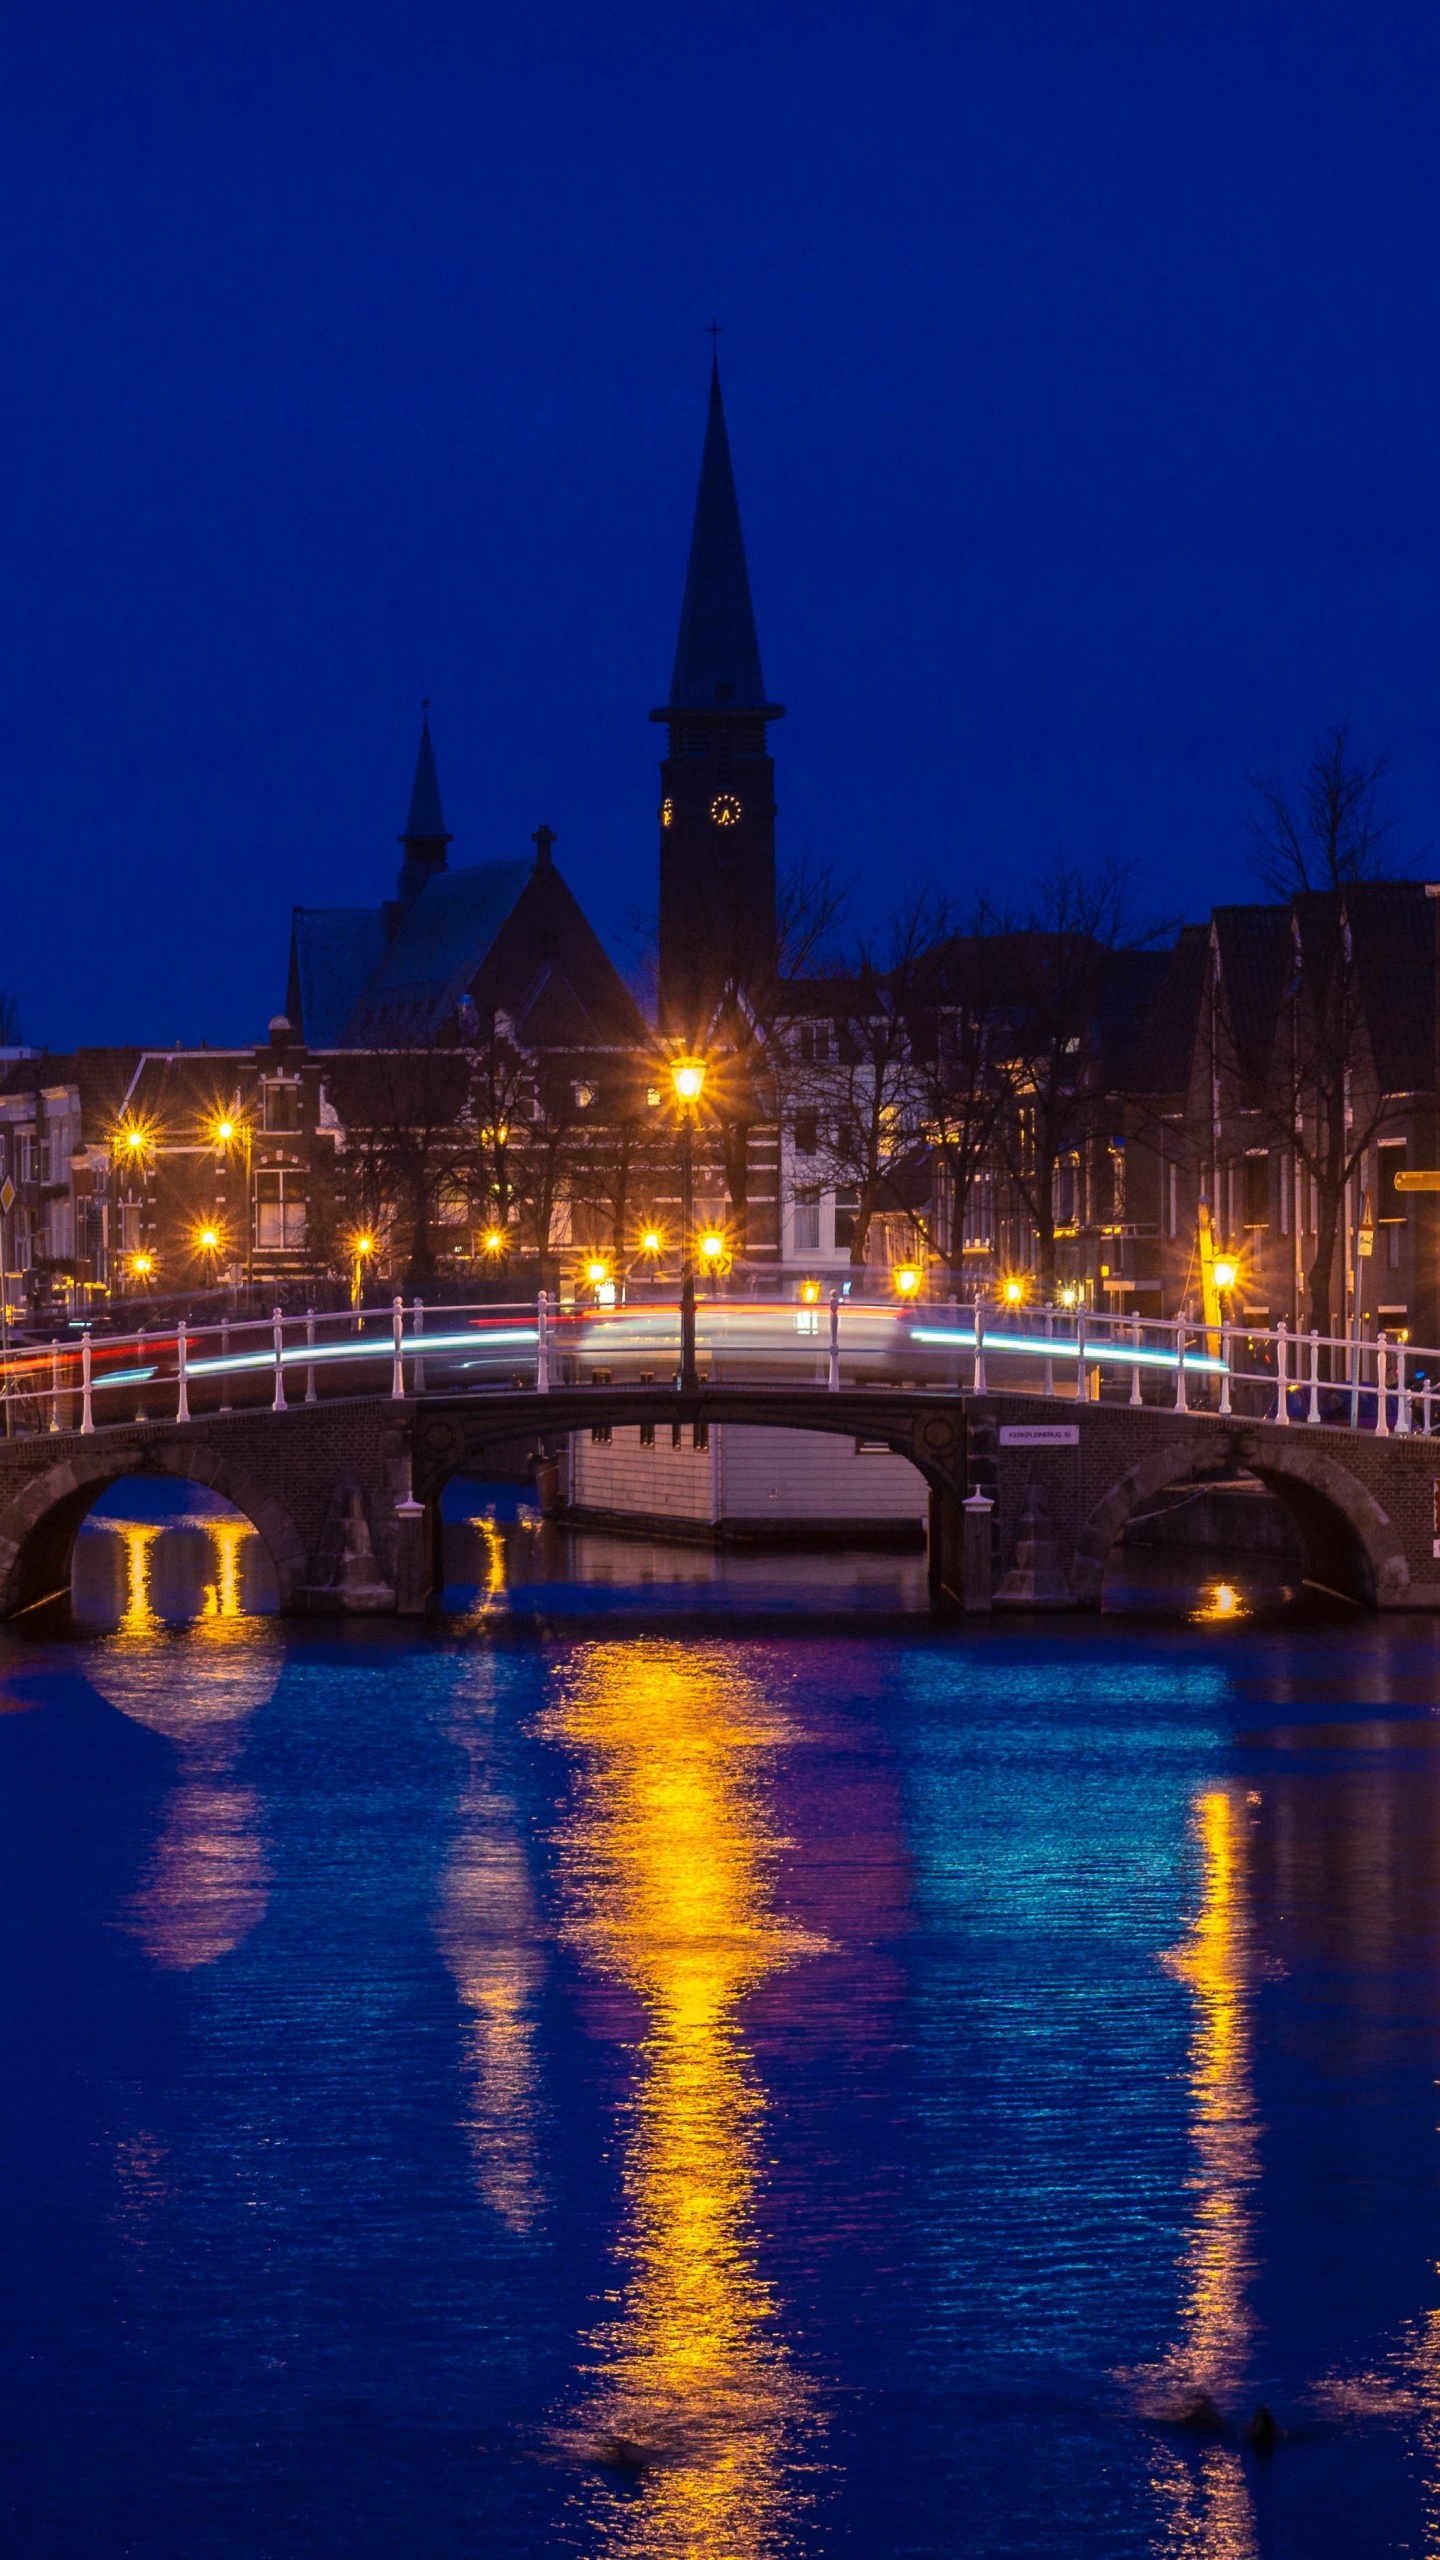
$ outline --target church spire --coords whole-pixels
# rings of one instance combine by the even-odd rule
[[[739,511],[727,437],[717,360],[713,359],[708,416],[669,702],[670,709],[711,709],[725,704],[760,709],[765,696]]]
[[[400,913],[408,910],[428,880],[447,868],[447,847],[453,839],[445,824],[429,726],[427,701],[423,707],[422,728],[407,823],[400,839],[406,855],[397,881],[397,902]]]
[[[669,702],[650,716],[668,726],[668,748],[661,767],[659,1002],[662,1027],[693,1041],[702,1036],[719,1006],[763,985],[775,971],[776,937],[773,765],[767,749],[766,726],[783,712],[766,698],[717,365],[712,363],[707,425]]]

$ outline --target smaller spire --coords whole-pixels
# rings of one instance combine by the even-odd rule
[[[428,697],[423,706],[422,729],[408,818],[400,841],[408,847],[418,844],[442,850],[453,840],[445,825],[428,719]]]

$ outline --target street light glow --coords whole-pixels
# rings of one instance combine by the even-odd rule
[[[897,1292],[903,1297],[910,1297],[917,1294],[920,1286],[921,1274],[917,1266],[910,1264],[896,1266],[893,1276]]]
[[[218,1230],[212,1226],[204,1226],[199,1231],[197,1240],[201,1252],[214,1253],[219,1250],[221,1240]]]
[[[1011,1305],[1018,1305],[1024,1302],[1025,1284],[1020,1278],[1011,1278],[1004,1283],[1004,1294],[1006,1302]]]
[[[706,1065],[703,1059],[691,1056],[676,1058],[671,1065],[672,1081],[677,1098],[684,1103],[693,1103],[699,1100],[705,1083]]]
[[[503,1251],[505,1242],[504,1232],[496,1228],[486,1231],[483,1241],[485,1253],[492,1255],[498,1255]]]
[[[593,1258],[586,1262],[585,1275],[588,1283],[595,1287],[601,1286],[608,1276],[608,1269],[605,1262],[597,1258]]]
[[[1237,1262],[1229,1259],[1216,1260],[1214,1267],[1214,1279],[1216,1287],[1219,1291],[1228,1293],[1234,1289],[1239,1275]]]
[[[723,1235],[713,1230],[702,1235],[700,1246],[702,1257],[712,1263],[719,1260],[723,1255],[725,1247],[725,1240]]]
[[[154,1269],[154,1258],[148,1251],[138,1251],[131,1256],[129,1268],[133,1278],[144,1280],[152,1276]]]
[[[641,1237],[641,1251],[646,1255],[652,1257],[658,1256],[662,1248],[662,1238],[656,1229],[647,1229]]]
[[[806,1280],[801,1285],[800,1295],[802,1302],[808,1305],[817,1303],[820,1296],[820,1284],[813,1280]]]

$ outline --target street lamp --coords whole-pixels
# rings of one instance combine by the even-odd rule
[[[699,1383],[696,1355],[696,1329],[693,1218],[693,1132],[695,1111],[703,1091],[706,1073],[705,1060],[693,1055],[676,1057],[671,1063],[672,1085],[680,1111],[681,1147],[681,1354],[678,1385],[682,1392],[694,1391]]]
[[[918,1294],[922,1277],[919,1268],[913,1264],[896,1265],[893,1275],[894,1284],[898,1294],[903,1298],[913,1298]]]
[[[366,1231],[354,1236],[352,1248],[353,1265],[352,1274],[352,1308],[358,1309],[361,1303],[364,1262],[375,1254],[376,1246],[375,1238]]]
[[[1213,1274],[1216,1290],[1222,1294],[1228,1295],[1234,1290],[1239,1276],[1238,1264],[1234,1260],[1222,1258],[1215,1261]]]

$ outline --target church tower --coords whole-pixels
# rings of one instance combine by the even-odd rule
[[[661,1029],[686,1040],[699,1039],[720,996],[762,982],[774,967],[776,935],[773,762],[767,751],[766,723],[783,716],[782,707],[766,700],[717,365],[712,366],[708,419],[669,702],[649,716],[668,725],[668,750],[661,767],[659,1003]]]
[[[406,857],[397,877],[396,919],[406,914],[428,881],[447,868],[447,851],[453,838],[445,826],[426,705],[406,828],[399,839]]]

